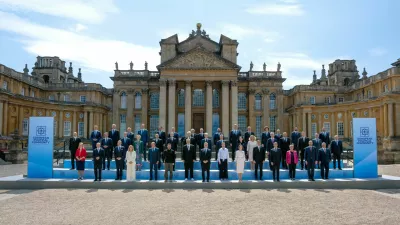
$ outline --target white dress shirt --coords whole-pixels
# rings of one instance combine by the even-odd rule
[[[218,152],[218,161],[223,160],[227,160],[229,157],[229,152],[227,148],[220,148]]]

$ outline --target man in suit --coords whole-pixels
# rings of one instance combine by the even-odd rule
[[[175,151],[177,151],[178,139],[177,140],[174,136],[174,133],[172,132],[170,132],[169,136],[166,140],[166,144],[171,144],[171,148]]]
[[[223,142],[218,152],[218,156],[217,158],[219,170],[219,177],[221,181],[223,180],[227,180],[228,178],[228,168],[229,152],[225,145],[225,143]]]
[[[216,151],[215,159],[217,162],[218,152],[220,148],[221,148],[223,143],[226,144],[224,140],[224,137],[222,133],[221,134],[218,141],[217,140],[216,146],[215,153]]]
[[[335,134],[334,139],[331,143],[331,144],[330,148],[333,155],[333,168],[336,169],[336,161],[338,161],[338,169],[341,170],[342,170],[341,165],[341,155],[343,152],[343,148],[341,139],[340,141],[337,134],[336,136]]]
[[[161,165],[162,163],[160,162],[164,160],[164,154],[163,156],[164,149],[163,140],[159,138],[159,134],[157,133],[155,134],[155,138],[154,140],[156,148],[158,148],[161,156],[161,160],[160,161],[158,164],[158,168],[160,171],[161,167]]]
[[[191,143],[195,148],[196,152],[197,150],[197,134],[195,133],[195,129],[192,128],[190,131],[191,133]]]
[[[253,158],[255,166],[255,180],[262,180],[263,176],[263,164],[265,161],[265,148],[261,146],[261,142],[259,138],[257,141],[257,147],[254,147],[253,152]],[[258,174],[258,168],[259,170],[259,177]]]
[[[285,132],[284,131],[282,138],[280,140],[280,148],[282,152],[282,168],[287,169],[288,169],[288,167],[286,161],[286,154],[289,149],[291,142],[290,138],[287,137],[287,133]]]
[[[308,180],[311,181],[316,181],[314,180],[314,176],[315,164],[319,163],[318,162],[318,154],[317,149],[313,146],[313,142],[311,140],[308,142],[309,146],[305,148],[305,152],[304,154],[306,166],[308,174]]]
[[[247,146],[247,142],[248,142],[251,135],[255,135],[254,132],[251,131],[251,127],[249,126],[248,125],[247,130],[245,133],[244,138],[244,142]]]
[[[122,141],[122,145],[124,148],[123,156],[122,158],[125,163],[126,153],[128,151],[129,145],[132,145],[131,139],[127,137],[128,133],[126,132],[124,132],[124,137],[120,140]],[[126,169],[126,165],[124,162],[123,167],[124,171]]]
[[[101,148],[101,145],[99,141],[96,145],[95,149],[93,149],[93,156],[94,168],[95,180],[93,181],[101,181],[102,169],[102,163],[104,156],[105,158],[105,153],[104,149]]]
[[[209,182],[210,176],[211,155],[211,149],[208,148],[209,144],[209,142],[205,142],[203,147],[200,152],[200,159],[202,170],[202,182],[206,182],[204,181],[207,180],[207,182]],[[207,175],[206,180],[205,178],[205,173],[206,171]]]
[[[280,139],[282,138],[282,134],[280,133],[280,129],[277,129],[275,133],[275,138],[278,143],[278,148],[280,148]]]
[[[105,170],[106,167],[105,160],[107,157],[107,170],[110,170],[110,163],[112,159],[113,151],[113,140],[107,136],[110,135],[106,132],[104,133],[104,137],[101,141],[101,146],[105,152],[105,157],[103,157],[102,162],[103,166],[103,170]]]
[[[208,135],[209,137],[208,133],[204,133],[204,139],[202,139],[200,146],[201,150],[202,149],[204,148],[204,144],[207,143],[208,143],[208,147],[209,145],[211,149],[212,144],[211,146],[211,139],[209,139]]]
[[[324,126],[322,129],[322,131],[319,135],[319,140],[320,138],[322,142],[325,142],[328,147],[330,144],[330,135],[328,131],[327,133]]]
[[[318,158],[321,170],[321,178],[324,179],[329,179],[329,166],[331,159],[331,153],[330,149],[326,148],[326,143],[324,142],[322,143],[322,147],[323,148],[319,149],[319,154]]]
[[[231,148],[232,154],[232,161],[236,160],[235,159],[235,153],[237,149],[239,140],[239,137],[242,136],[241,132],[238,128],[237,124],[234,124],[233,129],[230,133],[229,140]]]
[[[282,159],[282,153],[280,148],[278,148],[278,142],[274,142],[273,148],[270,151],[270,158],[273,174],[273,179],[274,183],[275,181],[279,182],[280,180],[279,176],[281,157]]]
[[[147,156],[146,152],[148,144],[149,135],[147,129],[145,129],[145,124],[141,124],[141,128],[138,132],[139,135],[141,135],[141,141],[143,142],[144,148],[144,161],[147,161]]]
[[[165,158],[165,163],[164,176],[165,182],[170,181],[172,181],[173,175],[173,166],[175,163],[176,156],[175,151],[175,150],[171,148],[171,143],[167,143],[167,149],[163,151],[165,152],[163,154]],[[172,139],[173,138],[173,134],[171,131],[172,135]],[[168,174],[169,172],[169,176],[168,178]]]
[[[204,139],[204,132],[203,128],[200,128],[200,133],[196,135],[196,144],[198,145],[199,151],[199,153],[201,148],[202,150],[202,148],[201,144],[203,139]]]
[[[71,137],[69,143],[69,147],[71,158],[71,169],[69,170],[74,170],[75,168],[75,155],[76,151],[78,148],[81,141],[81,139],[77,137],[77,132],[75,132],[74,131],[72,139]]]
[[[274,147],[274,143],[278,141],[277,140],[275,137],[275,133],[274,132],[270,132],[270,137],[267,141],[266,146],[266,148],[265,148],[268,154],[269,165],[271,172],[273,168],[271,162],[271,154],[270,152],[273,147]]]
[[[221,130],[220,128],[217,128],[217,133],[216,131],[213,135],[213,142],[216,152],[217,150],[217,146],[216,148],[217,143],[220,139],[220,137],[221,133],[222,135]]]
[[[315,137],[316,138],[312,139],[313,143],[313,145],[317,150],[321,149],[322,143],[322,142],[319,138],[319,134],[317,133],[315,133]],[[318,163],[317,165],[318,169],[320,169],[320,165]]]
[[[179,139],[179,134],[175,131],[175,127],[172,127],[171,130],[171,132],[175,133],[174,134],[174,139],[175,137],[178,141]]]
[[[301,134],[302,135],[299,139],[298,137],[297,148],[299,156],[300,154],[301,166],[301,170],[304,170],[304,155],[305,149],[308,145],[309,141],[309,139],[310,138],[306,137],[306,134],[304,130]],[[306,167],[307,169],[307,164]],[[312,141],[311,142],[312,144]]]
[[[127,136],[131,141],[132,144],[135,140],[135,135],[132,131],[131,127],[128,127],[127,130]]]
[[[262,133],[261,140],[262,145],[265,149],[267,146],[267,142],[270,137],[269,127],[267,126],[264,127],[264,132]]]
[[[182,159],[185,169],[185,181],[187,181],[189,177],[189,174],[188,174],[190,171],[190,179],[193,180],[193,165],[196,159],[196,153],[194,145],[190,144],[191,140],[192,139],[188,138],[186,140],[186,145],[183,146]]]
[[[108,137],[112,139],[114,148],[116,145],[117,147],[117,143],[120,139],[120,134],[118,130],[116,129],[116,125],[114,124],[112,124],[112,128],[109,132]]]
[[[158,148],[156,148],[155,142],[151,142],[151,148],[149,148],[148,156],[150,167],[150,181],[153,180],[153,169],[154,171],[155,179],[157,182],[158,176],[158,165],[160,162],[160,152]]]
[[[125,151],[123,146],[122,145],[122,141],[118,139],[116,147],[114,149],[114,156],[116,167],[116,179],[114,180],[122,180],[122,173],[124,161],[123,160],[123,154]]]
[[[299,151],[298,144],[298,139],[299,139],[301,134],[298,132],[298,128],[296,127],[294,127],[294,131],[291,134],[291,140],[294,145],[295,149],[298,151]]]
[[[183,152],[183,147],[186,143],[186,140],[189,139],[190,139],[190,144],[194,146],[196,150],[196,139],[195,139],[193,134],[192,131],[188,131],[186,134],[186,137],[182,137],[181,141],[182,145],[182,154]]]
[[[163,144],[166,144],[166,134],[163,130],[163,127],[161,126],[159,126],[158,131],[155,133],[158,134],[160,139],[162,140]],[[161,152],[163,152],[162,150]]]
[[[94,129],[91,133],[90,138],[92,142],[92,149],[96,148],[96,145],[100,140],[102,136],[100,131],[98,130],[98,126],[96,125],[95,124]]]

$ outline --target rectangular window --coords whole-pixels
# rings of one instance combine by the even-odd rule
[[[35,97],[35,92],[33,91],[31,91],[31,97]]]
[[[262,130],[261,132],[262,122],[262,116],[256,116],[256,126],[255,133],[256,137],[260,138],[261,136]]]
[[[367,95],[368,98],[372,98],[372,90],[368,90]]]
[[[50,95],[49,98],[50,101],[54,101],[55,99],[53,95]]]
[[[79,122],[78,125],[78,135],[79,137],[83,137],[84,135],[84,122]]]
[[[315,103],[315,96],[311,96],[310,99],[310,104],[314,105]]]
[[[269,129],[270,127],[270,132],[275,132],[276,128],[276,116],[272,116],[271,118],[270,116],[270,126]]]
[[[323,126],[325,129],[325,131],[330,133],[330,123],[328,122],[324,122]]]
[[[71,136],[71,122],[69,121],[64,121],[64,136]]]
[[[343,122],[338,122],[337,125],[337,129],[339,137],[340,136],[344,136],[344,126]]]
[[[331,102],[331,97],[325,97],[325,104],[330,104]]]
[[[136,135],[138,131],[139,131],[141,127],[141,115],[135,115],[134,127],[134,131]]]
[[[54,120],[54,136],[57,136],[57,126],[58,128],[57,124],[58,124],[56,120]]]
[[[21,91],[21,95],[24,96],[25,96],[25,88],[22,88]]]
[[[315,133],[317,133],[317,123],[311,123],[311,134],[308,136],[313,137],[314,137]]]
[[[242,133],[243,135],[247,130],[247,117],[243,115],[239,115],[238,118],[238,128]]]
[[[64,101],[66,102],[70,101],[70,96],[68,95],[64,95]]]
[[[28,134],[29,128],[29,120],[28,118],[24,118],[23,121],[23,130],[22,134],[25,136],[29,135]]]
[[[217,132],[218,127],[219,129],[220,123],[220,118],[218,113],[213,113],[212,120],[212,135]],[[210,134],[209,136],[211,137]]]
[[[361,100],[361,94],[359,92],[357,95],[357,100]]]
[[[186,136],[185,135],[185,117],[184,113],[178,113],[178,124],[177,131],[180,137]]]
[[[387,84],[385,85],[384,86],[384,92],[389,92],[389,89]]]
[[[158,130],[159,122],[159,116],[157,115],[151,115],[150,118],[150,127],[149,131],[150,135],[150,138],[154,138],[155,131],[156,132]]]
[[[142,107],[142,95],[140,93],[136,93],[135,96],[135,109],[141,109]]]
[[[7,81],[3,81],[3,89],[8,90],[8,82]]]
[[[338,102],[339,100],[339,104],[340,103],[344,102],[344,98],[343,97],[339,97]]]
[[[126,126],[126,114],[121,114],[120,117],[120,138],[124,137],[123,136],[123,134],[127,127]]]
[[[80,102],[81,102],[85,103],[86,101],[86,96],[82,95],[81,97],[80,95]]]

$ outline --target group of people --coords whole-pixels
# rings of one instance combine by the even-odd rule
[[[110,163],[114,157],[116,168],[116,180],[122,180],[122,171],[126,169],[126,180],[131,181],[136,180],[136,172],[141,170],[143,161],[148,161],[150,166],[150,180],[157,180],[161,164],[164,163],[164,181],[172,181],[179,141],[182,142],[181,157],[185,170],[185,180],[194,180],[193,169],[198,153],[202,171],[202,182],[210,182],[210,172],[212,153],[214,144],[215,159],[218,163],[220,180],[228,180],[228,170],[229,152],[226,141],[219,127],[211,139],[202,129],[196,134],[194,128],[187,132],[181,139],[173,126],[167,136],[161,125],[150,142],[149,133],[144,123],[135,136],[129,126],[121,139],[114,123],[111,130],[102,134],[95,125],[90,137],[92,143],[95,181],[101,181],[102,170],[110,170]],[[299,162],[302,170],[307,169],[309,181],[314,181],[314,171],[316,167],[321,169],[321,179],[329,179],[329,165],[333,157],[333,165],[336,170],[336,160],[341,171],[340,161],[343,150],[342,143],[336,134],[334,140],[330,141],[330,134],[323,128],[321,133],[316,133],[313,139],[307,137],[305,132],[299,132],[296,126],[289,139],[286,132],[280,133],[279,128],[276,132],[270,132],[267,125],[259,140],[249,126],[243,136],[235,123],[233,129],[229,134],[229,143],[232,159],[236,164],[236,169],[240,183],[242,179],[246,160],[250,162],[250,169],[254,171],[255,180],[263,180],[263,164],[268,159],[269,165],[274,181],[280,182],[280,168],[289,169],[289,179],[295,180],[296,167]],[[79,180],[83,179],[87,153],[80,138],[75,131],[70,141],[71,161],[71,169],[75,169],[75,160]]]

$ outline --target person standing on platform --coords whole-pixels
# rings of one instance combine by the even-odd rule
[[[154,140],[156,148],[158,148],[160,153],[160,162],[158,164],[158,170],[160,170],[161,169],[162,161],[164,161],[164,154],[163,156],[164,151],[164,147],[163,140],[159,138],[159,134],[157,133],[155,134],[155,138]]]
[[[129,134],[126,132],[124,132],[124,137],[120,140],[122,141],[122,145],[124,148],[124,150],[122,160],[125,162],[126,153],[128,149],[129,145],[133,144],[132,143],[130,139],[129,139],[127,135]],[[123,167],[124,171],[126,169],[126,165],[124,163]]]
[[[264,132],[262,134],[261,139],[262,147],[266,148],[267,146],[267,142],[270,137],[269,127],[267,126],[264,127]]]
[[[254,148],[258,146],[258,142],[262,143],[258,139],[256,142],[256,139],[254,135],[251,135],[249,139],[250,139],[247,143],[247,149],[248,159],[250,163],[250,169],[253,170],[254,170],[255,163],[254,162]]]
[[[258,180],[262,180],[263,178],[263,163],[264,163],[266,158],[265,155],[265,147],[262,147],[261,142],[260,140],[257,140],[257,146],[253,148],[253,159],[255,166],[255,179]],[[259,177],[258,174],[258,168],[259,170]]]
[[[135,136],[134,131],[133,133],[131,127],[128,127],[127,130],[127,136],[131,141],[132,144],[135,140]]]
[[[126,180],[129,181],[135,181],[136,179],[136,153],[134,150],[133,144],[128,146],[128,152],[127,150],[125,158],[126,160],[126,166],[127,170],[126,175]]]
[[[76,151],[78,148],[81,141],[81,139],[77,137],[77,132],[75,132],[74,131],[72,139],[71,137],[69,143],[69,147],[71,158],[71,169],[69,170],[74,170],[75,168],[75,157]]]
[[[203,147],[201,144],[203,139],[204,139],[205,134],[204,133],[204,129],[202,128],[200,128],[200,130],[199,134],[196,135],[196,144],[198,145],[199,151],[200,153],[200,151]]]
[[[200,154],[200,159],[202,171],[202,182],[205,182],[206,179],[208,183],[210,179],[210,174],[211,156],[211,149],[208,148],[209,144],[208,142],[204,142],[204,147],[201,149]],[[205,177],[205,172],[207,175],[207,177]]]
[[[219,138],[219,141],[217,142],[215,152],[216,152],[215,157],[216,162],[218,157],[218,152],[221,147],[222,147],[222,143],[225,143],[224,139],[224,135],[222,133]]]
[[[151,142],[151,147],[149,150],[148,156],[150,167],[150,181],[153,180],[153,169],[154,171],[154,177],[157,182],[158,178],[158,165],[160,162],[160,152],[158,148],[156,148],[155,142]]]
[[[147,129],[145,129],[145,124],[141,124],[141,128],[138,132],[139,135],[141,135],[141,141],[143,142],[144,148],[144,161],[147,161],[147,154],[146,154],[148,143],[149,138],[149,134]]]
[[[85,167],[85,162],[87,154],[86,150],[82,142],[80,142],[77,150],[76,151],[75,158],[76,156],[76,165],[78,173],[78,180],[83,180],[83,178]]]
[[[112,128],[109,132],[109,133],[108,137],[112,139],[112,141],[113,145],[111,145],[115,148],[117,145],[117,143],[120,139],[120,134],[118,130],[116,129],[116,125],[114,124],[112,124]]]
[[[315,136],[313,140],[312,138],[313,144],[313,145],[317,150],[317,152],[320,148],[321,150],[322,142],[319,138],[319,134],[317,133],[315,133]],[[320,165],[318,164],[317,163],[317,168],[320,169]]]
[[[101,148],[101,145],[99,141],[96,145],[95,149],[93,149],[93,156],[94,168],[95,180],[93,181],[101,181],[102,175],[102,163],[104,156],[105,158],[105,153],[104,149]]]
[[[330,133],[328,132],[326,132],[325,127],[322,127],[322,130],[320,134],[319,135],[319,140],[320,138],[322,142],[325,142],[327,147],[329,147],[330,143]]]
[[[244,142],[247,143],[248,142],[251,135],[255,135],[254,132],[251,131],[251,127],[249,126],[248,125],[247,130],[245,133],[244,138]]]
[[[242,176],[244,171],[244,167],[246,159],[245,152],[243,150],[243,145],[239,145],[238,150],[236,152],[235,157],[236,167],[236,171],[238,175],[238,178],[239,182],[242,182]]]
[[[197,151],[197,134],[195,133],[195,129],[192,128],[190,131],[191,133],[191,144],[195,147],[195,151]]]
[[[237,124],[234,124],[233,129],[230,133],[229,140],[231,148],[232,154],[232,161],[234,161],[235,157],[235,153],[237,149],[239,138],[241,136],[242,136],[241,132],[238,128]]]
[[[164,176],[165,182],[170,181],[172,181],[173,177],[173,167],[175,163],[176,156],[175,151],[172,147],[171,143],[169,143],[167,144],[167,148],[168,149],[164,150],[165,163],[164,165],[165,169]],[[172,133],[172,137],[173,137],[173,133],[171,132]],[[168,178],[168,174],[169,172],[169,176]]]
[[[270,152],[273,147],[274,147],[274,143],[278,141],[277,140],[275,137],[275,133],[274,132],[270,132],[270,137],[267,142],[265,150],[266,150],[268,155],[269,167],[272,172],[271,158],[270,160],[270,157],[271,153]]]
[[[280,133],[280,129],[277,129],[275,133],[273,134],[275,134],[275,138],[278,143],[278,148],[282,148],[280,146],[280,139],[282,138],[282,134]]]
[[[280,175],[279,177],[281,159],[282,157],[282,153],[280,148],[278,148],[278,141],[274,142],[273,147],[270,152],[271,154],[271,158],[270,156],[273,175],[273,181],[281,182],[280,181]]]
[[[178,144],[178,140],[179,139],[175,138],[175,133],[171,131],[169,137],[170,138],[167,138],[166,142],[167,146],[169,144],[171,144],[171,149],[176,153],[178,149],[177,150]],[[173,165],[173,171],[175,171],[175,166],[176,164],[174,160]]]
[[[248,160],[247,148],[247,144],[248,143],[244,142],[244,138],[241,136],[240,138],[239,136],[238,146],[238,150],[240,146],[244,147],[241,149],[243,150],[245,155],[245,159]],[[249,138],[250,140],[250,137]]]
[[[291,180],[295,180],[296,167],[298,162],[298,155],[295,149],[294,148],[294,144],[290,144],[289,148],[291,149],[286,153],[286,160],[287,166],[289,169],[289,177]]]
[[[310,138],[306,137],[306,134],[304,130],[301,134],[302,135],[299,139],[298,137],[297,148],[298,152],[300,156],[301,164],[301,170],[304,170],[304,165],[305,149],[308,145],[309,141],[309,139]],[[306,165],[305,164],[307,170],[307,163]],[[312,141],[311,142],[312,144]]]
[[[220,139],[220,135],[222,134],[221,132],[221,128],[217,128],[217,133],[216,131],[213,135],[213,142],[215,151],[216,153],[219,148],[217,148],[217,143]]]
[[[341,139],[340,141],[337,134],[336,136],[335,134],[334,139],[331,143],[330,149],[333,154],[333,168],[336,169],[336,161],[338,161],[338,169],[341,170],[342,170],[341,165],[341,155],[343,152],[343,148]]]
[[[185,181],[187,181],[189,177],[189,174],[188,174],[190,171],[190,179],[193,180],[194,180],[193,175],[193,165],[196,159],[196,153],[194,145],[190,144],[191,140],[192,139],[188,138],[186,140],[186,145],[183,146],[182,159],[185,169]]]
[[[179,139],[179,134],[175,131],[175,127],[172,127],[171,130],[172,133],[174,133],[174,139],[175,137],[178,141]]]
[[[112,161],[113,151],[113,141],[112,139],[108,137],[108,133],[106,132],[104,133],[104,137],[101,141],[101,147],[104,149],[105,153],[105,157],[104,157],[102,162],[103,166],[103,170],[105,170],[106,167],[105,160],[107,157],[107,170],[110,170],[110,162]]]
[[[157,132],[156,132],[159,136],[159,137],[162,141],[164,146],[165,143],[166,145],[166,134],[163,130],[163,127],[161,126],[160,125]]]
[[[96,148],[96,144],[99,142],[102,137],[101,133],[98,129],[98,126],[96,125],[95,124],[94,129],[91,133],[90,138],[92,142],[92,149],[95,149]]]
[[[298,128],[296,127],[294,127],[294,131],[291,134],[291,140],[294,145],[294,147],[299,153],[299,149],[297,145],[298,143],[298,139],[299,139],[301,135],[298,131]]]
[[[200,146],[201,150],[202,149],[204,148],[204,144],[207,143],[208,143],[208,145],[211,151],[211,149],[212,143],[208,136],[209,136],[208,133],[204,133],[204,139],[202,139]]]
[[[315,181],[314,178],[315,163],[316,165],[318,162],[318,153],[315,147],[313,146],[312,145],[313,142],[311,140],[307,143],[309,143],[309,146],[305,148],[305,154],[304,152],[305,161],[308,173],[308,180],[311,181]]]
[[[141,137],[138,133],[136,136],[136,140],[133,144],[134,149],[136,153],[136,161],[135,159],[136,165],[136,171],[141,171],[143,155],[144,155],[144,146],[142,140],[141,142]]]
[[[326,143],[324,142],[322,143],[322,147],[323,148],[319,149],[319,154],[318,158],[321,170],[320,172],[321,174],[321,178],[324,179],[329,179],[329,166],[331,159],[331,153],[330,149],[326,148]]]
[[[114,155],[116,167],[116,176],[115,180],[122,180],[123,171],[122,173],[123,167],[124,161],[123,162],[124,153],[125,151],[123,146],[122,145],[121,146],[122,142],[120,139],[117,143],[116,147],[114,149]]]
[[[221,147],[218,152],[218,161],[220,174],[219,176],[221,180],[227,180],[228,178],[228,166],[229,152],[227,148],[225,147],[225,143],[223,142]]]
[[[291,142],[290,138],[287,137],[287,133],[285,132],[283,132],[283,135],[280,140],[280,145],[279,145],[281,149],[282,153],[282,168],[287,169],[288,169],[288,166],[286,162],[286,153],[289,149]]]

